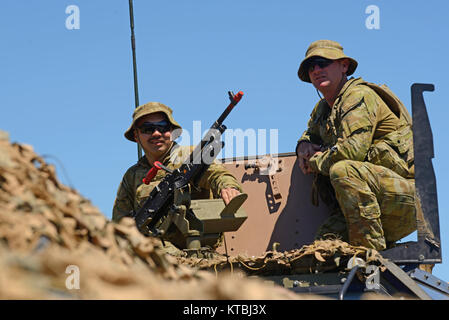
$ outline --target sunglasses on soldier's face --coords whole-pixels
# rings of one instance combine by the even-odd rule
[[[171,130],[171,124],[164,120],[163,121],[155,122],[145,122],[141,125],[138,127],[139,131],[143,134],[153,134],[156,130],[160,132],[161,133],[165,133]]]
[[[306,61],[305,69],[309,72],[310,72],[314,70],[316,65],[317,65],[322,69],[328,66],[334,62],[334,60],[332,60],[320,57],[314,57],[316,58],[312,58]]]

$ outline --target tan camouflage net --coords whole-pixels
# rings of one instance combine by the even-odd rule
[[[7,133],[0,131],[0,271],[0,299],[298,299],[299,297],[286,289],[269,285],[259,281],[225,273],[217,277],[212,273],[195,269],[177,262],[176,258],[163,253],[158,239],[144,237],[137,230],[132,219],[123,219],[120,224],[112,223],[95,207],[78,193],[59,182],[56,176],[54,167],[35,154],[31,146],[9,143]],[[70,265],[79,268],[79,290],[70,279]]]
[[[49,244],[55,244],[69,250],[83,251],[90,249],[86,244],[101,248],[111,260],[124,265],[130,265],[140,260],[152,267],[167,271],[167,278],[176,278],[175,273],[168,271],[168,262],[160,258],[158,251],[160,244],[157,239],[143,237],[134,226],[132,219],[126,219],[120,224],[112,223],[93,205],[75,191],[63,185],[57,180],[54,167],[47,164],[33,152],[32,147],[16,144],[9,146],[3,139],[0,143],[0,152],[2,156],[0,167],[0,237],[13,252],[32,253],[37,251]]]
[[[380,261],[381,257],[377,251],[363,247],[357,247],[336,239],[331,240],[320,240],[299,249],[284,252],[270,251],[259,257],[250,257],[241,255],[234,257],[218,257],[213,260],[186,258],[178,258],[180,262],[187,265],[194,266],[202,270],[213,270],[216,272],[227,270],[231,271],[238,270],[242,271],[248,275],[285,275],[299,273],[307,273],[322,272],[345,269],[349,260],[354,257],[360,258],[367,262]]]

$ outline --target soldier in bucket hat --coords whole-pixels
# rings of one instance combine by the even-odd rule
[[[146,154],[138,160],[138,162],[127,170],[120,184],[114,204],[112,217],[113,221],[118,221],[122,218],[138,211],[148,197],[153,188],[163,179],[166,174],[165,170],[159,170],[157,174],[148,185],[142,182],[148,171],[152,168],[155,161],[159,161],[168,168],[172,170],[180,167],[183,161],[188,158],[194,146],[180,146],[174,140],[181,135],[182,127],[174,120],[171,108],[159,102],[150,102],[136,108],[133,114],[132,123],[123,136],[130,141],[139,143]],[[222,198],[226,205],[234,197],[242,192],[241,186],[234,177],[221,165],[214,162],[209,167],[195,188],[191,188],[192,192],[192,199]]]
[[[389,245],[411,233],[416,229],[416,219],[412,132],[408,114],[405,107],[398,112],[389,102],[388,106],[383,98],[385,90],[378,90],[379,86],[366,82],[361,78],[347,78],[357,69],[357,61],[345,54],[340,44],[330,40],[317,40],[310,45],[298,69],[298,76],[302,81],[311,83],[324,96],[313,108],[307,128],[298,141],[296,151],[300,168],[304,174],[311,174],[315,176],[312,192],[312,202],[317,205],[320,199],[330,207],[332,214],[317,232],[316,238],[323,238],[329,233],[355,245],[361,245],[378,250],[386,249]]]

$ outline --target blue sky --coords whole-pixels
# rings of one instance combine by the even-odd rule
[[[234,0],[224,1],[202,0],[178,0],[162,1],[134,0],[135,24],[140,102],[160,101],[172,107],[176,118],[186,130],[193,131],[193,121],[202,121],[203,131],[211,124],[227,104],[227,90],[244,91],[245,97],[225,122],[228,128],[279,129],[279,152],[291,152],[305,127],[311,110],[318,97],[311,85],[299,81],[296,72],[309,44],[317,39],[332,39],[342,43],[345,53],[358,60],[359,66],[354,75],[375,83],[386,83],[411,109],[410,86],[415,82],[435,84],[435,92],[424,93],[434,137],[435,154],[434,165],[437,181],[443,255],[444,263],[435,267],[434,274],[449,281],[449,238],[448,199],[449,177],[445,164],[448,156],[446,124],[449,112],[443,97],[449,86],[447,61],[449,24],[447,20],[449,5],[447,1],[302,1]],[[76,188],[110,218],[115,193],[125,170],[136,161],[137,147],[122,136],[129,125],[134,105],[128,0],[2,0],[0,7],[0,31],[2,42],[0,54],[0,102],[2,109],[0,129],[10,132],[10,140],[32,145],[37,153],[50,156],[47,162],[54,163],[61,181]],[[80,29],[66,29],[66,7],[74,4],[80,9]],[[379,7],[380,29],[368,29],[364,23],[369,16],[365,11],[370,4]]]

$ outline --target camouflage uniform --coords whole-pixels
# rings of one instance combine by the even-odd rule
[[[411,126],[402,118],[397,117],[384,102],[361,78],[355,79],[351,78],[342,88],[331,109],[324,98],[318,102],[313,111],[306,130],[298,142],[305,141],[321,145],[325,151],[310,158],[309,163],[312,169],[317,172],[316,185],[322,199],[330,205],[335,197],[340,207],[334,206],[333,214],[318,231],[317,239],[327,233],[337,234],[354,245],[361,245],[379,250],[385,249],[388,242],[394,242],[416,230],[413,154],[413,146]]]
[[[148,162],[144,155],[138,162],[127,170],[120,184],[114,204],[112,217],[113,221],[118,221],[123,217],[128,215],[133,211],[138,211],[148,197],[153,188],[165,177],[166,172],[160,169],[148,186],[141,181],[152,167]],[[192,199],[200,199],[219,198],[221,190],[228,187],[236,189],[243,193],[240,185],[235,178],[221,165],[213,162],[198,183],[196,187],[191,186],[192,193],[191,195]],[[193,148],[188,146],[180,146],[174,142],[173,145],[159,161],[170,169],[175,169],[180,167],[183,160],[188,158]]]
[[[165,177],[166,173],[164,170],[159,170],[156,175],[148,185],[144,184],[142,180],[147,174],[152,167],[149,163],[147,158],[144,156],[139,159],[137,163],[128,169],[124,175],[119,187],[117,193],[113,208],[112,220],[117,222],[123,217],[128,216],[132,213],[138,211],[142,206],[155,186]],[[214,161],[209,167],[195,186],[190,185],[191,195],[191,199],[201,199],[220,198],[221,190],[225,188],[233,188],[243,192],[241,187],[235,178],[221,165]],[[182,127],[178,124],[173,117],[171,108],[159,102],[150,102],[135,109],[132,117],[133,119],[131,124],[124,134],[125,138],[133,142],[137,142],[134,134],[135,126],[138,120],[147,115],[158,112],[164,113],[172,127],[171,138],[175,139],[182,133]],[[194,148],[191,146],[180,146],[176,143],[172,141],[168,151],[157,160],[171,170],[179,168],[182,164],[190,155]],[[172,242],[165,241],[165,250],[170,253],[178,255],[179,251],[173,244],[177,244],[180,248],[185,241],[181,233],[171,228],[164,237]]]

